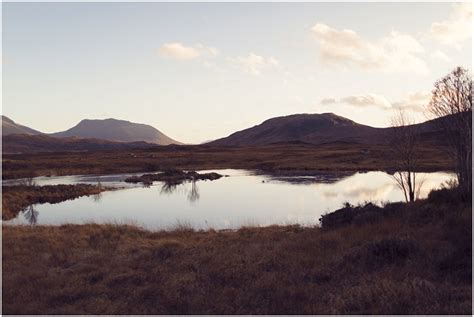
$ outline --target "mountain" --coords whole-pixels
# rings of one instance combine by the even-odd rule
[[[16,134],[10,135],[2,135],[2,147],[3,153],[25,153],[46,152],[79,151],[109,150],[124,149],[149,148],[157,145],[144,142],[134,142],[128,143],[103,140],[72,137],[59,138],[53,137],[43,134],[38,135]]]
[[[12,120],[6,116],[2,115],[2,135],[20,134],[24,134],[33,135],[41,134],[41,132],[22,125],[16,123]]]
[[[376,137],[381,129],[359,124],[346,118],[330,113],[325,113],[321,114],[297,114],[273,118],[269,119],[258,125],[232,134],[227,137],[210,142],[211,145],[237,146],[244,145],[263,145],[275,143],[293,142],[297,141],[315,144],[338,141],[342,140],[347,141],[359,141],[368,137]]]
[[[181,143],[170,138],[155,128],[149,125],[134,123],[128,121],[115,119],[93,120],[85,119],[75,126],[65,131],[51,134],[49,135],[56,137],[75,137],[101,139],[105,140],[121,142],[133,142],[142,141],[159,145],[180,144]]]
[[[386,143],[392,132],[392,128],[376,128],[360,124],[338,115],[331,113],[325,113],[321,114],[297,114],[286,116],[271,118],[258,125],[232,134],[227,137],[212,141],[206,144],[220,146],[255,146],[279,143],[293,143],[298,142],[302,143],[319,144],[334,142],[348,142],[367,143],[371,144],[378,143]],[[436,143],[436,138],[439,138],[439,119],[436,119],[422,123],[416,125],[419,132],[424,135],[423,141]]]

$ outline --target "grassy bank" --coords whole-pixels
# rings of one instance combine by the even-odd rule
[[[44,186],[24,185],[6,186],[2,187],[2,220],[8,220],[14,218],[23,209],[31,205],[41,203],[56,203],[77,198],[83,196],[97,195],[104,191],[113,189],[113,188],[84,184],[77,184],[73,185],[48,185]]]
[[[393,170],[397,167],[392,165],[389,147],[385,145],[368,145],[353,143],[343,143],[339,142],[319,145],[303,144],[286,144],[255,147],[223,147],[201,146],[171,146],[155,147],[150,149],[83,152],[3,155],[2,166],[4,179],[51,175],[104,174],[132,172],[151,172],[159,170],[176,169],[189,169],[193,170],[234,168],[235,169],[254,169],[272,172],[283,170],[311,170],[344,171],[379,170]],[[452,163],[441,147],[433,145],[425,145],[420,148],[419,171],[429,171],[452,170]]]
[[[390,204],[381,209],[370,205],[358,209],[348,206],[336,216],[323,218],[323,227],[275,226],[263,228],[243,228],[237,231],[215,231],[197,232],[184,227],[168,232],[151,232],[128,226],[102,225],[66,225],[58,227],[3,226],[3,314],[70,314],[188,314],[192,313],[209,314],[330,314],[334,313],[373,314],[471,314],[471,205],[461,202],[453,191],[443,190],[430,194],[429,199],[411,204]]]

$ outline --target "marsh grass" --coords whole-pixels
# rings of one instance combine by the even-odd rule
[[[333,228],[304,227],[298,225],[259,227],[247,227],[232,231],[194,230],[186,224],[179,224],[172,230],[153,232],[129,225],[103,224],[49,226],[3,226],[3,314],[284,314],[471,314],[471,207],[469,202],[443,200],[448,194],[433,193],[428,199],[411,204],[390,204],[378,211],[382,215],[370,221],[350,221]]]
[[[387,145],[370,145],[354,143],[330,143],[317,145],[305,144],[293,144],[270,145],[255,147],[214,147],[209,145],[168,147],[164,146],[147,149],[104,151],[42,153],[32,154],[4,154],[2,161],[2,177],[6,179],[53,175],[103,174],[162,171],[172,169],[199,170],[222,169],[227,168],[261,170],[269,172],[288,171],[309,171],[313,170],[329,171],[393,170],[397,167],[392,166]],[[420,147],[420,171],[430,171],[449,170],[453,168],[452,162],[446,156],[443,148],[438,145],[425,144]],[[363,154],[369,148],[369,154]]]
[[[2,219],[6,220],[14,218],[19,212],[32,205],[40,203],[56,203],[77,198],[83,196],[88,196],[93,195],[94,199],[100,199],[100,194],[104,191],[116,189],[102,186],[98,186],[86,184],[77,184],[73,185],[48,185],[44,186],[26,185],[2,186]]]

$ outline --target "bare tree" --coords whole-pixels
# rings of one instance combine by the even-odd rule
[[[418,167],[419,151],[419,143],[420,143],[418,127],[415,123],[413,119],[408,116],[401,108],[397,115],[392,118],[391,123],[392,128],[391,151],[391,158],[397,171],[392,175],[403,192],[407,202],[412,202],[418,198],[423,181],[417,179],[417,175],[416,171]]]
[[[450,147],[449,153],[454,159],[458,183],[461,190],[467,198],[471,198],[472,178],[472,77],[468,70],[461,67],[457,67],[450,73],[436,82],[428,108],[429,113],[436,118],[444,131],[446,139],[449,141]]]

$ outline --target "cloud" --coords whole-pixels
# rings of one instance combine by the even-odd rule
[[[344,104],[357,108],[370,107],[377,107],[386,110],[404,109],[409,111],[423,113],[431,97],[431,92],[416,92],[408,94],[406,98],[395,102],[391,102],[381,95],[371,93],[360,95],[352,95],[340,98],[323,98],[320,102],[321,105]]]
[[[229,61],[237,67],[246,73],[254,75],[260,75],[262,70],[262,69],[270,67],[279,67],[279,61],[273,57],[265,57],[258,55],[254,53],[250,53],[249,55],[245,56],[241,56],[234,58],[228,58]]]
[[[426,107],[429,102],[431,98],[431,92],[417,92],[409,94],[405,99],[392,103],[392,107],[395,109],[402,109],[422,113],[425,111]]]
[[[439,61],[447,63],[451,62],[452,60],[451,58],[441,51],[439,50],[436,51],[430,54],[430,57],[435,61]]]
[[[218,49],[214,47],[211,47],[205,46],[201,44],[197,44],[196,47],[199,51],[201,55],[206,55],[206,54],[211,57],[216,57],[219,53]]]
[[[159,54],[164,57],[171,58],[179,60],[192,60],[200,57],[207,56],[213,57],[217,56],[219,52],[216,48],[212,47],[208,47],[201,44],[197,44],[194,46],[186,46],[181,43],[177,42],[171,43],[166,43],[162,45],[159,49]]]
[[[311,29],[313,34],[320,45],[320,57],[323,62],[327,64],[341,66],[349,68],[357,68],[369,71],[379,70],[389,72],[415,72],[419,74],[425,74],[429,72],[425,61],[419,56],[424,54],[424,49],[416,39],[409,35],[393,31],[387,36],[372,42],[361,37],[355,31],[346,29],[340,30],[332,28],[325,24],[318,23]]]
[[[472,36],[472,4],[469,2],[464,2],[453,5],[453,11],[448,19],[444,21],[432,23],[429,32],[430,37],[442,44],[446,45],[450,45],[460,49],[462,42],[468,39]]]
[[[324,105],[328,105],[336,103],[338,101],[334,98],[323,98],[320,102],[320,104]]]
[[[323,98],[320,102],[321,105],[340,104],[344,104],[359,108],[362,107],[367,107],[374,106],[384,108],[390,108],[391,106],[390,102],[383,96],[375,94],[369,93],[370,94],[358,95],[352,95],[340,98],[341,99],[331,98]]]

